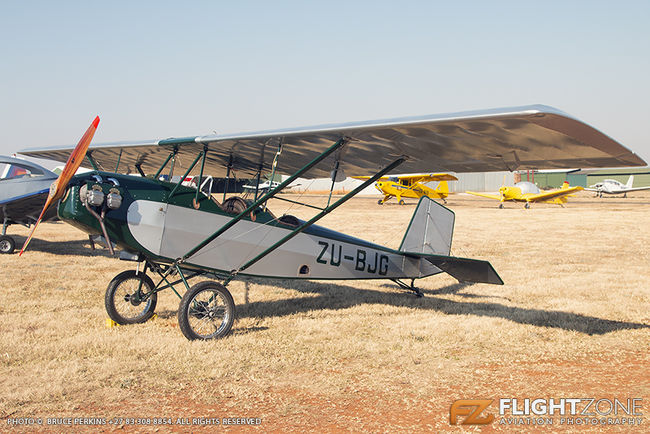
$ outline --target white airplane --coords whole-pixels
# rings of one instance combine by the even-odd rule
[[[599,197],[602,197],[603,193],[610,194],[623,194],[626,198],[626,193],[633,191],[646,190],[650,189],[650,186],[636,187],[632,187],[634,179],[634,175],[631,175],[628,180],[626,184],[623,184],[617,180],[611,179],[606,179],[603,181],[590,186],[589,188],[585,188],[585,190],[590,191],[596,192]]]
[[[243,186],[244,189],[249,190],[267,190],[275,188],[279,186],[281,182],[271,181],[267,181],[257,184],[248,184]]]
[[[257,190],[260,192],[267,191],[276,188],[280,185],[280,182],[272,181],[267,181],[256,184],[249,184],[243,185],[243,189],[248,192],[252,192]],[[300,184],[295,184],[284,187],[288,189],[294,188],[300,186]]]

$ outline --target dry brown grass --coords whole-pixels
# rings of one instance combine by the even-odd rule
[[[453,252],[459,256],[489,259],[507,285],[461,285],[445,274],[419,281],[426,298],[419,299],[398,290],[390,281],[274,281],[234,282],[229,286],[238,308],[238,319],[229,338],[211,342],[187,342],[175,322],[178,299],[170,290],[160,294],[156,319],[142,325],[106,329],[103,295],[110,278],[133,265],[110,258],[106,251],[91,252],[84,234],[63,223],[43,224],[25,257],[0,255],[3,283],[0,293],[0,386],[0,430],[7,429],[6,417],[260,417],[264,431],[395,431],[456,430],[447,423],[450,403],[461,398],[644,397],[644,413],[648,405],[650,237],[650,193],[638,193],[627,199],[612,198],[596,199],[584,192],[571,199],[567,208],[542,204],[525,211],[518,203],[499,211],[491,200],[452,194],[448,206],[457,214]],[[323,225],[391,247],[397,247],[415,206],[376,205],[376,197],[356,198],[322,221]],[[21,244],[28,229],[11,226],[10,231]],[[290,204],[275,201],[270,208],[279,216]],[[291,206],[291,213],[304,218],[314,211]],[[308,197],[310,204],[325,204],[327,197]]]

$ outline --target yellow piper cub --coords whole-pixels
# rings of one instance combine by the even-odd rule
[[[544,202],[555,203],[561,206],[567,202],[567,198],[571,193],[582,190],[584,188],[579,186],[570,187],[568,182],[565,181],[560,189],[548,191],[541,191],[535,184],[525,181],[516,183],[514,187],[508,186],[502,186],[499,190],[499,195],[490,194],[468,191],[466,193],[478,196],[494,199],[500,201],[499,208],[503,208],[503,201],[512,201],[525,202],[524,208],[529,208],[531,202]]]
[[[449,195],[449,190],[447,181],[457,181],[456,177],[447,173],[433,173],[429,174],[420,174],[389,176],[378,179],[374,187],[384,194],[383,198],[377,201],[380,206],[392,197],[396,197],[400,205],[404,205],[405,203],[402,197],[419,199],[424,195],[432,199],[441,199],[446,204],[445,198]],[[424,185],[424,183],[438,181],[440,183],[435,189]],[[355,179],[367,179],[370,177],[358,176],[354,176]]]

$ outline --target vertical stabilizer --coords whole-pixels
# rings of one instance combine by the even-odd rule
[[[448,182],[443,180],[442,182],[441,180],[435,190],[437,193],[441,195],[441,197],[447,197],[449,193],[449,191]]]
[[[447,256],[450,254],[455,216],[453,212],[447,208],[439,204],[426,196],[423,196],[419,202],[400,246],[399,251],[412,253],[443,255]]]
[[[633,185],[634,175],[630,175],[630,176],[625,186],[627,188],[632,188]]]

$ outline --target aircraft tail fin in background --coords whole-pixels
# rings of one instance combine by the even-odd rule
[[[435,191],[443,196],[448,196],[449,192],[448,182],[443,180],[439,182],[438,186],[436,187]]]
[[[562,185],[561,189],[567,189],[571,186],[570,185],[568,181],[564,181]]]
[[[634,180],[634,175],[630,175],[630,176],[625,186],[627,188],[632,188]]]

